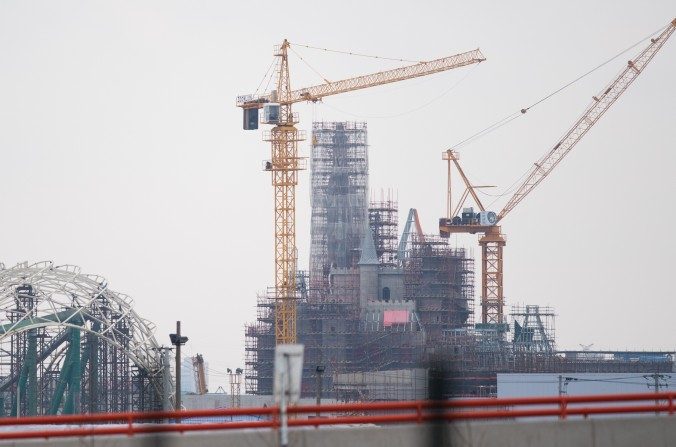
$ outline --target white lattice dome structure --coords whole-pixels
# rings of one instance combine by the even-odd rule
[[[10,268],[0,264],[0,410],[3,415],[30,414],[50,414],[80,412],[119,411],[157,409],[163,404],[168,375],[161,349],[154,336],[155,325],[135,313],[131,297],[112,291],[104,277],[80,273],[80,268],[72,265],[55,266],[51,261],[33,264],[22,263]]]

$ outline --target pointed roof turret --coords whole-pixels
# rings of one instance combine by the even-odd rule
[[[376,251],[372,233],[368,223],[368,221],[365,222],[364,235],[362,241],[361,248],[361,252],[360,259],[357,265],[379,265],[379,260]]]

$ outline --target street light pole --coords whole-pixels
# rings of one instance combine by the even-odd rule
[[[655,393],[659,393],[661,388],[668,388],[669,383],[668,380],[672,377],[669,375],[661,374],[657,372],[649,375],[642,376],[649,381],[652,379],[654,383],[652,384],[648,383],[648,388],[654,387]],[[659,405],[659,398],[655,402],[656,405]],[[656,411],[655,414],[659,416],[659,411]],[[664,381],[664,384],[660,383],[660,380]]]
[[[176,321],[176,334],[170,334],[170,338],[171,342],[176,348],[175,371],[176,378],[175,401],[175,411],[181,411],[181,345],[185,344],[188,340],[188,337],[181,335],[181,321]]]
[[[181,358],[181,345],[179,341],[176,345],[176,350],[175,352],[176,356],[175,360],[176,376],[175,406],[176,412],[181,410]],[[176,331],[177,337],[180,342],[181,332],[181,325],[180,321],[176,321]]]
[[[558,392],[559,396],[566,395],[568,394],[567,391],[568,386],[570,382],[579,380],[577,379],[579,378],[571,377],[565,377],[559,374],[558,379],[559,387]]]
[[[322,391],[323,382],[322,381],[322,377],[325,370],[325,366],[321,365],[317,365],[316,368],[317,379],[316,402],[317,406],[321,405]],[[320,417],[320,410],[317,408],[316,417]]]
[[[288,413],[287,415],[288,395],[289,391],[287,382],[290,381],[289,377],[290,365],[289,354],[284,352],[283,359],[284,357],[285,368],[281,376],[281,385],[280,408],[279,410],[280,414],[280,447],[288,447],[289,442],[288,439]]]

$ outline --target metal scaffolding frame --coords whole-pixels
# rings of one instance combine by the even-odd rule
[[[371,200],[368,211],[369,226],[372,232],[376,251],[381,266],[396,267],[399,263],[397,257],[399,236],[398,231],[398,202],[392,198],[392,192],[388,190],[387,195],[382,192],[380,200]]]
[[[451,247],[445,239],[431,235],[420,236],[412,234],[407,252],[403,262],[405,293],[405,299],[416,302],[416,309],[429,343],[438,343],[447,338],[446,332],[471,329],[474,325],[474,260],[467,256],[465,249]]]
[[[334,268],[350,268],[355,267],[359,258],[358,250],[363,234],[368,197],[368,157],[367,128],[366,123],[358,122],[313,122],[311,157],[311,208],[310,288],[313,292],[310,297],[311,301],[325,299],[330,271]]]
[[[513,343],[515,352],[534,352],[547,353],[552,354],[555,350],[555,314],[553,308],[547,306],[529,305],[521,306],[512,306],[511,315],[513,322]]]

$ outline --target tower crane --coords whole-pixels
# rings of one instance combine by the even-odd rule
[[[304,101],[316,102],[325,97],[428,75],[482,62],[486,59],[478,49],[438,59],[365,75],[294,90],[291,89],[288,54],[291,43],[286,40],[275,49],[275,57],[279,58],[275,90],[268,94],[239,96],[235,104],[243,109],[245,131],[258,129],[258,110],[263,109],[262,123],[272,125],[272,129],[263,133],[264,140],[271,142],[271,159],[264,162],[264,170],[271,172],[274,191],[275,269],[274,307],[275,311],[275,339],[277,344],[296,342],[296,270],[297,264],[295,210],[295,189],[298,182],[298,171],[305,169],[305,158],[298,155],[298,143],[305,139],[304,131],[299,131],[295,125],[299,122],[297,113],[292,111],[292,104]]]
[[[479,241],[482,250],[482,276],[481,289],[482,324],[497,325],[498,330],[506,330],[503,312],[504,301],[503,288],[503,249],[507,242],[498,224],[529,194],[544,180],[641,73],[674,32],[676,28],[676,18],[658,36],[650,40],[650,44],[633,59],[629,61],[619,76],[598,94],[592,97],[592,101],[582,115],[554,146],[551,150],[536,162],[516,191],[501,211],[497,213],[486,210],[475,191],[479,186],[472,185],[459,164],[459,154],[451,149],[442,153],[442,159],[448,162],[448,183],[447,216],[439,220],[440,236],[445,237],[460,233],[480,234]],[[456,207],[452,209],[450,181],[452,165],[456,168],[466,188]],[[459,215],[461,209],[469,194],[479,208],[479,213],[474,213],[473,208],[467,208]]]

